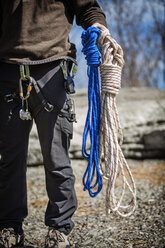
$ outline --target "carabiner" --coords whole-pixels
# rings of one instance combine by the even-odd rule
[[[22,82],[22,78],[20,78],[19,83],[19,95],[22,100],[27,100],[29,98],[31,90],[32,90],[32,78],[29,76],[25,76],[27,81],[28,79],[29,81],[29,83],[27,87],[27,91],[25,97],[24,95]]]

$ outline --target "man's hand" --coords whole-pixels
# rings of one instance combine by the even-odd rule
[[[99,23],[94,23],[92,26],[96,27],[101,29],[102,31],[107,29],[105,26]]]
[[[103,31],[107,30],[109,33],[109,30],[103,25],[99,23],[95,23],[91,26],[96,27],[101,29],[101,31]],[[103,42],[104,43],[106,43],[108,40],[106,37]]]

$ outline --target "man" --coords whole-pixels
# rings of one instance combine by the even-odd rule
[[[7,0],[0,0],[0,247],[23,247],[24,243],[23,221],[27,214],[26,169],[26,162],[28,146],[29,133],[31,129],[33,120],[35,121],[37,128],[42,151],[46,178],[46,187],[49,199],[45,215],[45,225],[49,227],[45,242],[45,247],[70,247],[67,236],[73,228],[74,224],[71,218],[77,207],[77,202],[74,187],[75,178],[72,171],[68,154],[69,145],[73,130],[74,113],[72,111],[72,104],[69,94],[74,92],[71,72],[72,66],[75,62],[76,52],[75,46],[69,42],[68,36],[72,26],[74,17],[76,17],[76,23],[86,29],[90,26],[94,25],[104,30],[106,23],[105,16],[96,1],[91,0]]]

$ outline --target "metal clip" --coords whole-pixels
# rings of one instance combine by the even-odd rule
[[[55,107],[47,102],[47,105],[43,108],[48,112],[54,111],[53,110],[54,108]]]
[[[68,75],[67,66],[66,65],[66,61],[62,61],[60,65],[62,69],[65,81],[66,79],[67,81]]]
[[[62,61],[60,65],[62,69],[65,81],[64,85],[65,87],[66,92],[69,94],[73,94],[75,93],[75,89],[74,89],[75,87],[74,82],[73,80],[75,76],[77,71],[77,67],[75,63],[74,65],[73,63],[71,71],[72,77],[68,71],[67,65],[66,61]]]
[[[8,94],[4,96],[4,100],[8,103],[13,101],[13,95],[12,94]]]
[[[77,72],[77,65],[75,64],[73,64],[72,71],[72,79],[74,79]]]
[[[22,120],[32,120],[31,115],[29,111],[26,111],[22,109],[20,109],[19,115]]]
[[[66,92],[69,94],[74,94],[75,92],[74,83],[73,78],[69,75],[67,79],[64,84]]]
[[[20,93],[19,94],[21,99],[23,100],[27,100],[29,98],[32,88],[32,78],[28,76],[26,76],[26,80],[29,80],[29,83],[27,87],[27,91],[25,97],[24,95],[22,82],[22,78],[20,78],[19,83],[19,89]]]

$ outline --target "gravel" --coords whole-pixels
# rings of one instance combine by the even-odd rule
[[[137,208],[133,215],[127,218],[123,218],[114,213],[106,216],[105,211],[105,202],[106,186],[104,186],[102,192],[95,198],[90,198],[87,192],[83,192],[82,176],[86,167],[86,162],[82,160],[72,160],[72,165],[76,178],[76,189],[79,206],[73,218],[75,226],[70,236],[71,247],[78,248],[82,247],[89,248],[95,247],[100,248],[165,248],[165,194],[164,190],[165,184],[165,161],[150,160],[138,161],[129,160],[136,183],[137,191]],[[28,189],[28,200],[29,214],[24,223],[24,227],[26,238],[26,248],[40,248],[44,247],[44,239],[47,232],[47,228],[44,224],[44,214],[47,202],[47,197],[45,189],[45,178],[43,165],[35,167],[28,167],[27,171]]]

